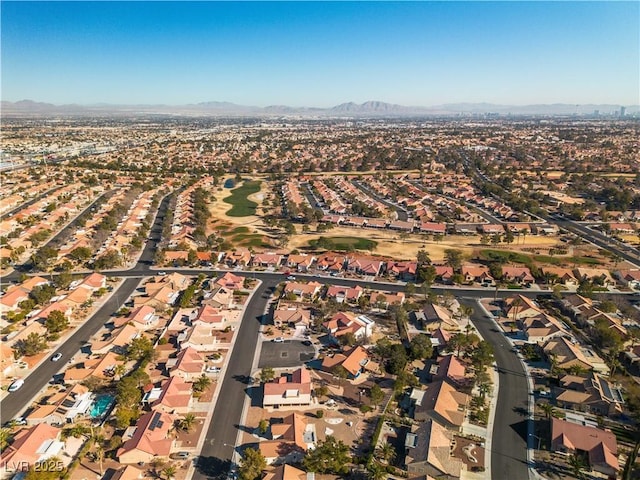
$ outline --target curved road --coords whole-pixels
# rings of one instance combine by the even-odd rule
[[[493,480],[512,479],[528,479],[527,443],[528,427],[528,386],[526,374],[517,355],[511,351],[511,345],[492,319],[484,317],[484,311],[477,300],[466,298],[458,298],[459,302],[474,309],[474,313],[471,318],[472,322],[484,339],[492,344],[494,348],[494,354],[499,376],[499,388],[492,434],[491,453],[491,476]]]

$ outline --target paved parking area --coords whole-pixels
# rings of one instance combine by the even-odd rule
[[[268,367],[275,368],[287,368],[299,366],[315,358],[316,352],[313,345],[304,345],[302,341],[294,340],[286,340],[281,343],[270,341],[263,341],[258,368]]]

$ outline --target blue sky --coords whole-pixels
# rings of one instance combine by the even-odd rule
[[[2,2],[1,59],[2,100],[15,101],[25,99],[55,103],[181,104],[215,100],[251,105],[330,106],[348,101],[378,100],[406,105],[426,106],[455,102],[484,102],[514,104],[547,103],[589,103],[640,104],[640,2],[367,2],[307,3],[237,2]]]

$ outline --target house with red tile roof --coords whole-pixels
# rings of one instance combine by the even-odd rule
[[[364,289],[358,285],[354,287],[341,286],[335,285],[329,285],[325,297],[328,299],[334,299],[338,303],[356,303],[362,295],[364,291]]]
[[[157,399],[151,403],[152,409],[158,411],[171,414],[185,414],[189,412],[193,404],[193,398],[191,392],[191,384],[186,382],[179,376],[173,376],[163,382],[159,388]]]
[[[127,318],[127,322],[128,321],[132,322],[135,327],[142,330],[147,330],[147,329],[156,327],[158,325],[159,317],[156,313],[156,310],[152,307],[148,305],[145,305],[133,310]]]
[[[489,268],[483,265],[476,265],[469,264],[461,266],[461,272],[466,282],[474,282],[479,283],[485,285],[493,285],[494,279],[490,273]]]
[[[626,287],[636,290],[640,290],[640,269],[625,269],[614,272],[614,276]]]
[[[472,382],[472,376],[467,373],[465,365],[454,355],[451,354],[438,358],[437,363],[433,364],[429,370],[429,374],[432,382],[435,382],[443,380],[448,382],[457,389],[461,389],[469,387]]]
[[[277,466],[273,471],[266,472],[262,480],[307,480],[307,472],[304,471],[292,466],[285,463]]]
[[[278,254],[274,253],[261,253],[255,255],[251,261],[252,266],[277,268],[282,265],[284,259],[283,255]]]
[[[504,265],[502,268],[502,274],[504,280],[522,285],[530,285],[536,281],[531,272],[528,267],[522,266],[508,266]]]
[[[33,427],[22,429],[15,435],[13,443],[4,449],[0,457],[0,466],[5,472],[9,473],[26,470],[30,467],[49,458],[54,457],[60,458],[65,446],[64,442],[60,441],[61,429],[44,423],[41,423]]]
[[[381,275],[384,264],[385,263],[381,260],[374,259],[361,256],[353,256],[348,258],[347,263],[346,270],[361,275],[376,276]]]
[[[347,257],[328,252],[321,255],[316,262],[318,269],[334,273],[338,273],[343,271]]]
[[[447,265],[434,265],[436,277],[436,279],[443,283],[447,283],[448,284],[453,282],[454,271],[452,267]]]
[[[316,257],[312,255],[302,254],[290,254],[287,259],[286,265],[291,268],[295,268],[299,272],[307,272],[311,267],[316,260]]]
[[[417,262],[407,262],[389,261],[386,265],[386,272],[391,276],[403,281],[415,281],[418,266]]]
[[[552,417],[551,422],[551,450],[570,453],[586,452],[589,465],[593,470],[614,478],[620,469],[618,458],[617,440],[613,432],[579,424]]]
[[[348,378],[353,379],[357,378],[365,371],[376,373],[380,371],[379,365],[370,359],[366,350],[362,346],[358,346],[345,350],[341,353],[334,354],[333,356],[324,356],[321,366],[322,370],[333,373],[337,367],[342,366],[348,373]]]
[[[264,457],[268,465],[281,462],[298,463],[304,457],[304,453],[309,449],[314,447],[316,435],[314,425],[308,423],[307,419],[302,414],[296,413],[292,413],[282,419],[282,423],[272,423],[270,427],[272,439],[259,442],[258,447]]]
[[[274,310],[273,318],[275,326],[278,327],[285,325],[292,326],[296,328],[305,328],[309,325],[311,317],[311,313],[309,309],[301,308],[279,307]]]
[[[234,274],[230,272],[226,272],[224,275],[217,279],[216,278],[215,284],[223,287],[232,291],[244,289],[243,288],[244,277],[239,276]]]
[[[312,384],[309,371],[306,368],[302,367],[289,374],[284,374],[270,382],[266,382],[263,387],[263,408],[271,407],[274,408],[283,408],[295,406],[307,406],[311,405],[311,396]]]
[[[184,381],[191,382],[201,376],[204,369],[204,360],[201,354],[192,347],[186,347],[180,351],[175,359],[169,359],[167,362],[167,368],[171,377],[176,376],[180,376]]]
[[[309,299],[313,299],[317,297],[320,293],[322,289],[322,284],[314,281],[308,283],[302,282],[286,282],[284,293],[292,293],[296,296]]]
[[[124,443],[122,447],[117,450],[116,457],[120,463],[128,463],[130,464],[142,462],[146,463],[156,458],[168,458],[174,445],[175,441],[171,438],[169,433],[173,428],[174,416],[158,411],[152,411],[141,416],[134,427],[130,427],[125,433],[123,437]]]
[[[352,333],[356,339],[363,338],[370,338],[373,332],[375,322],[364,315],[357,315],[351,312],[338,312],[332,316],[331,319],[323,323],[323,327],[327,330],[334,339],[336,339],[348,333]]]
[[[5,313],[11,311],[17,311],[21,302],[29,298],[29,291],[24,288],[20,286],[14,286],[8,289],[6,293],[0,297],[0,313]]]

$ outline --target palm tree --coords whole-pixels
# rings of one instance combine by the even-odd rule
[[[189,432],[195,423],[196,419],[195,415],[191,413],[187,413],[183,418],[179,420],[178,425],[179,428],[184,431]]]
[[[104,437],[102,434],[101,427],[96,430],[91,426],[91,442],[95,449],[95,457],[98,462],[100,467],[100,471],[101,475],[104,475],[103,463],[105,452],[103,447]]]
[[[126,370],[126,368],[124,364],[117,364],[114,369],[114,378],[117,381],[121,380],[121,379],[124,374]]]
[[[538,405],[540,406],[540,408],[546,415],[547,419],[550,419],[552,415],[553,415],[555,411],[555,407],[549,403],[542,403]]]
[[[571,470],[575,477],[580,479],[584,478],[582,471],[586,466],[584,461],[582,457],[574,454],[568,458],[568,463],[571,468]]]
[[[176,476],[177,471],[175,466],[171,465],[162,470],[162,475],[168,480],[170,480]]]
[[[390,463],[395,459],[396,453],[395,449],[391,443],[385,442],[382,446],[377,449],[377,452],[380,458],[386,463]]]
[[[370,480],[382,480],[387,477],[387,473],[384,468],[374,461],[372,461],[367,467],[368,474],[367,477]]]
[[[198,392],[202,392],[208,388],[211,383],[211,379],[208,377],[204,375],[202,375],[193,383],[193,387],[194,391]]]

